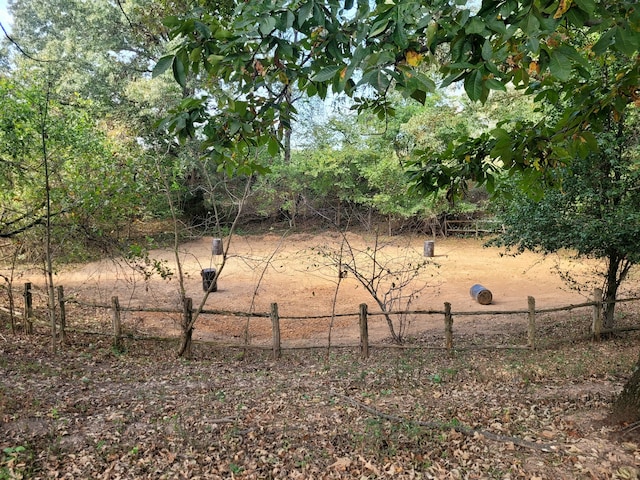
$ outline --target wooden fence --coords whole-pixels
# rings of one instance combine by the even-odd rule
[[[446,218],[443,223],[442,229],[444,236],[455,235],[473,235],[477,237],[498,232],[503,227],[497,220],[489,219],[450,220]]]
[[[182,310],[159,308],[122,307],[117,296],[113,296],[110,304],[83,303],[65,298],[63,286],[57,287],[58,326],[60,335],[64,340],[68,331],[87,334],[107,335],[112,337],[114,347],[119,348],[125,338],[131,340],[159,340],[158,337],[123,335],[122,312],[143,312],[172,314],[182,316],[184,324],[188,324],[194,313],[192,300],[188,298]],[[590,334],[593,340],[599,340],[603,334],[621,331],[640,330],[640,327],[629,327],[621,329],[607,330],[603,329],[602,306],[603,308],[602,290],[595,289],[593,301],[553,308],[537,309],[534,297],[528,297],[527,309],[513,310],[453,311],[450,303],[444,303],[444,310],[420,310],[391,312],[391,315],[441,316],[443,320],[444,343],[439,347],[449,351],[454,349],[454,339],[453,318],[462,316],[515,315],[524,316],[527,320],[527,345],[510,345],[502,348],[519,348],[536,349],[538,341],[536,330],[537,315],[591,307],[592,315]],[[359,344],[347,347],[358,348],[362,358],[368,358],[371,346],[403,348],[402,345],[377,344],[372,345],[369,340],[369,317],[384,315],[384,312],[369,312],[368,304],[361,304],[357,313],[346,313],[333,315],[301,316],[280,316],[277,303],[271,303],[270,312],[262,313],[257,312],[251,313],[204,309],[199,314],[204,315],[233,316],[247,318],[270,318],[272,335],[270,347],[258,346],[246,344],[225,344],[226,347],[249,349],[270,349],[274,358],[280,358],[283,352],[280,325],[280,320],[308,320],[358,316],[359,328]],[[111,310],[111,333],[69,330],[67,326],[67,304],[73,303],[86,307]],[[23,296],[24,304],[22,312],[12,312],[22,318],[23,331],[28,334],[33,333],[34,312],[32,287],[31,283],[25,283]],[[619,299],[616,303],[640,301],[640,298]],[[2,308],[6,312],[10,312],[6,308]],[[409,348],[417,348],[412,344]],[[11,327],[15,330],[13,322]]]

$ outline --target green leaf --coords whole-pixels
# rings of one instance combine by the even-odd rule
[[[196,20],[194,23],[194,27],[197,32],[205,39],[209,38],[211,34],[211,31],[207,25],[202,22]]]
[[[527,35],[534,36],[538,34],[540,30],[540,22],[537,17],[533,14],[529,14],[526,21],[524,25],[524,30]]]
[[[232,35],[230,31],[222,28],[219,28],[214,32],[213,37],[217,40],[225,40],[231,37]]]
[[[621,26],[616,29],[615,38],[615,45],[617,50],[630,57],[631,57],[638,51],[640,44],[640,35],[636,32],[630,30]]]
[[[583,11],[591,16],[594,12],[596,7],[596,4],[594,0],[574,0],[575,4]]]
[[[592,50],[595,54],[600,55],[604,54],[611,45],[613,41],[614,36],[617,30],[617,27],[613,27],[604,33],[592,48]]]
[[[563,44],[558,48],[558,52],[561,53],[574,62],[588,68],[590,66],[588,61],[573,47],[569,45]]]
[[[275,29],[276,23],[276,19],[271,16],[265,16],[260,19],[259,25],[259,29],[262,35],[267,35],[271,33]]]
[[[242,114],[246,112],[248,108],[249,103],[246,101],[237,100],[232,104],[232,108],[235,113]]]
[[[367,84],[371,86],[379,92],[385,91],[388,87],[391,81],[389,77],[384,69],[375,68],[367,71],[363,74],[362,78],[358,84],[360,85]]]
[[[162,74],[171,67],[174,59],[174,55],[167,55],[160,58],[154,67],[152,73],[152,78],[156,78],[158,76]]]
[[[344,67],[340,65],[334,65],[332,66],[326,67],[320,70],[318,73],[311,77],[311,80],[317,82],[325,82],[335,77]]]
[[[411,92],[410,96],[415,100],[424,105],[426,101],[426,92],[422,90],[415,90]]]
[[[594,152],[598,151],[599,149],[598,143],[596,137],[591,132],[587,131],[581,131],[580,136],[585,142],[591,151]]]
[[[469,98],[474,101],[480,100],[482,97],[483,82],[482,81],[482,73],[478,70],[474,70],[465,78],[464,83],[464,88]]]
[[[173,16],[168,16],[163,19],[162,23],[166,26],[172,28],[177,26],[181,23],[180,19],[176,16],[172,15]]]
[[[213,65],[215,65],[222,61],[225,57],[221,55],[209,55],[207,58],[208,62],[209,62]]]
[[[491,60],[491,59],[493,55],[493,47],[489,39],[486,39],[483,45],[482,50],[482,56],[483,60],[487,61]]]
[[[557,50],[551,51],[550,59],[549,68],[553,76],[562,81],[566,81],[569,79],[571,72],[571,64],[567,56]]]
[[[481,34],[485,30],[485,26],[483,20],[478,17],[473,17],[470,23],[466,26],[465,31],[468,35],[475,34]]]
[[[189,59],[193,62],[197,64],[200,58],[202,51],[202,47],[198,47],[193,49],[189,55]]]
[[[268,143],[268,153],[273,157],[274,157],[278,154],[279,150],[279,146],[278,142],[274,137],[270,137]]]
[[[239,121],[235,120],[233,120],[229,123],[228,127],[228,131],[230,135],[234,135],[242,129],[242,125]]]
[[[316,25],[322,27],[324,27],[325,23],[325,20],[324,11],[322,7],[316,3],[314,3],[313,14],[313,19]]]
[[[579,9],[572,8],[566,13],[566,18],[570,24],[579,27],[583,27],[588,21],[590,17],[587,13]]]
[[[495,79],[491,78],[485,81],[485,86],[492,90],[496,90],[506,92],[506,86],[501,82]]]
[[[396,25],[393,35],[393,39],[396,45],[402,50],[408,49],[409,43],[408,38],[405,29],[402,25]]]
[[[540,42],[539,38],[535,37],[531,37],[527,39],[526,45],[528,50],[532,52],[536,52],[539,50],[540,46]]]
[[[375,23],[373,25],[369,33],[369,37],[375,37],[385,31],[388,25],[390,20],[388,18],[384,18],[380,20],[379,20]]]
[[[184,64],[180,58],[177,55],[173,60],[172,66],[174,78],[183,89],[186,85],[186,69]]]
[[[298,26],[302,26],[309,17],[312,11],[314,2],[312,0],[302,5],[299,9],[297,18]]]
[[[445,88],[455,82],[459,80],[464,76],[464,72],[454,72],[445,78],[442,82],[440,86],[440,88]]]
[[[345,82],[350,79],[354,72],[356,68],[359,68],[362,61],[368,52],[361,44],[356,49],[352,56],[351,61],[347,67],[343,79]]]

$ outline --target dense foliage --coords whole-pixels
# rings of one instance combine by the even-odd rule
[[[2,187],[0,197],[0,210],[1,214],[0,235],[8,239],[23,234],[22,242],[28,239],[27,234],[42,235],[41,231],[30,232],[34,227],[44,224],[46,219],[45,198],[45,160],[49,171],[52,214],[55,218],[58,254],[71,255],[77,246],[83,242],[99,241],[104,229],[117,230],[127,221],[144,212],[143,201],[147,191],[143,173],[138,172],[140,164],[134,150],[122,143],[91,117],[92,107],[90,102],[76,97],[73,104],[63,103],[46,95],[47,89],[40,85],[31,85],[0,78],[0,102],[3,113],[0,131],[0,180]]]
[[[175,53],[161,58],[154,71],[158,74],[171,68],[177,81],[184,86],[190,73],[207,78],[213,85],[224,86],[224,94],[194,95],[184,101],[170,124],[182,137],[194,136],[196,125],[202,125],[210,157],[230,170],[256,167],[247,153],[254,146],[266,145],[273,154],[296,112],[288,94],[295,88],[311,97],[342,93],[353,98],[358,111],[370,109],[384,117],[394,110],[388,94],[394,89],[423,103],[436,86],[424,68],[438,64],[444,87],[460,80],[470,99],[487,101],[490,90],[505,90],[508,83],[520,89],[540,84],[545,95],[559,97],[584,91],[584,101],[565,113],[564,120],[543,134],[576,144],[590,140],[581,134],[593,111],[585,107],[590,102],[582,81],[590,76],[587,69],[590,59],[613,53],[629,58],[610,85],[612,92],[600,101],[619,112],[637,97],[639,25],[640,13],[633,2],[582,0],[574,2],[526,1],[485,1],[477,12],[465,6],[465,2],[381,1],[377,2],[331,1],[322,3],[310,0],[297,2],[239,2],[231,18],[221,17],[212,7],[197,9],[183,16],[170,17],[166,22],[178,44]],[[556,148],[556,141],[547,146],[543,159],[538,157],[540,134],[523,132],[514,149],[509,148],[498,130],[493,157],[504,157],[507,166],[530,167],[536,157],[541,167],[552,167],[566,158],[566,147]],[[476,180],[486,180],[486,169],[481,165],[473,172]],[[574,39],[576,34],[589,39],[584,48],[577,48]]]

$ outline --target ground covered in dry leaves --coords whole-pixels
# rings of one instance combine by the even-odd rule
[[[575,339],[576,318],[540,324],[548,339],[536,352],[524,349],[461,349],[449,353],[429,346],[429,338],[416,338],[406,349],[374,348],[371,357],[362,361],[355,349],[314,349],[286,351],[280,360],[272,360],[266,350],[218,349],[210,345],[195,344],[193,360],[177,359],[175,342],[127,341],[121,351],[113,348],[106,337],[72,334],[54,357],[50,352],[50,340],[42,334],[28,336],[0,330],[0,478],[154,478],[229,478],[372,479],[376,478],[633,479],[640,475],[640,450],[632,427],[606,421],[611,401],[625,381],[637,356],[637,334],[631,333],[600,343]]]

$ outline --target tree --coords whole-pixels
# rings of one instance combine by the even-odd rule
[[[580,256],[604,259],[606,268],[602,273],[604,297],[604,328],[613,329],[617,294],[631,267],[640,261],[640,193],[637,188],[640,176],[637,166],[640,161],[639,123],[637,112],[620,124],[609,124],[614,130],[607,129],[595,137],[598,144],[596,149],[589,148],[585,158],[576,160],[565,166],[554,170],[554,179],[562,188],[547,188],[540,198],[527,195],[518,187],[503,190],[497,200],[502,204],[501,219],[507,230],[493,243],[514,248],[518,251],[531,250],[549,253],[567,249]]]
[[[51,216],[55,218],[52,232],[55,237],[56,254],[59,258],[74,252],[79,255],[83,245],[100,245],[106,232],[123,230],[137,216],[144,215],[148,207],[152,207],[150,189],[153,183],[149,178],[150,173],[138,146],[120,138],[107,122],[96,122],[93,103],[75,97],[71,104],[66,96],[61,102],[55,85],[45,75],[44,82],[36,81],[32,83],[8,78],[0,79],[0,105],[4,113],[0,121],[0,183],[2,187],[0,195],[0,236],[7,238],[22,238],[25,256],[28,260],[28,245],[40,245],[39,233],[29,233],[47,222],[46,205],[46,190],[43,178],[42,132],[43,128],[42,113],[47,105],[46,137],[47,143],[47,160],[50,173]],[[46,70],[33,69],[35,79],[46,74]],[[33,258],[40,258],[36,247]]]
[[[181,171],[185,177],[174,179],[181,189],[173,193],[183,201],[191,196],[189,180],[194,178],[194,152],[199,150],[198,141],[178,148],[173,138],[157,127],[158,118],[166,115],[169,108],[179,102],[183,95],[183,89],[168,78],[150,79],[150,66],[154,64],[167,46],[167,32],[160,19],[192,4],[190,0],[144,0],[104,2],[100,1],[56,0],[46,3],[30,0],[10,3],[14,21],[12,39],[22,50],[13,49],[11,77],[27,79],[35,75],[34,65],[46,66],[56,87],[56,96],[61,102],[76,103],[76,98],[91,102],[94,118],[116,143],[127,144],[139,155],[143,153],[150,155],[140,159],[140,176],[155,169],[155,161],[151,156],[162,158],[166,171]],[[153,203],[159,208],[158,198],[164,197],[156,195]],[[196,88],[190,85],[190,92]]]
[[[527,249],[554,252],[564,249],[574,250],[579,255],[605,259],[607,267],[604,273],[604,328],[612,328],[614,323],[615,302],[619,286],[632,266],[640,259],[639,228],[636,213],[640,200],[636,192],[638,152],[638,114],[631,90],[618,90],[617,79],[625,74],[629,60],[625,52],[617,51],[598,57],[593,54],[601,40],[593,45],[594,37],[584,37],[577,32],[569,32],[566,42],[572,41],[575,52],[591,52],[593,57],[588,65],[582,65],[580,75],[565,72],[567,80],[561,84],[550,78],[542,77],[527,88],[525,93],[534,98],[538,110],[533,118],[505,118],[489,132],[473,138],[460,138],[442,154],[424,156],[414,164],[414,177],[424,192],[448,184],[453,195],[463,189],[468,180],[486,182],[491,189],[499,188],[505,171],[519,180],[519,188],[526,190],[525,195],[502,195],[504,221],[508,229],[496,243],[523,250]],[[575,117],[582,119],[578,127],[573,123]]]

